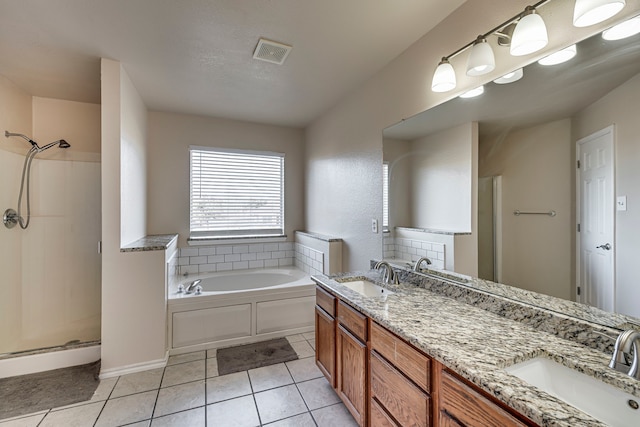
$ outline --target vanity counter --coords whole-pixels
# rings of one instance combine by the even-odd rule
[[[347,277],[360,277],[380,284],[380,272],[369,271],[330,276],[319,275],[312,278],[322,287],[381,325],[385,327],[505,404],[542,426],[605,426],[601,422],[548,394],[507,373],[504,368],[522,361],[541,356],[588,374],[640,398],[640,382],[607,367],[611,354],[555,335],[530,324],[506,317],[501,311],[515,303],[505,299],[501,304],[500,297],[480,294],[472,303],[465,295],[468,289],[409,272],[401,273],[401,285],[383,285],[396,293],[383,297],[366,297],[339,283]],[[545,313],[545,315],[562,322],[560,313]],[[447,289],[446,296],[437,286]],[[527,308],[522,306],[526,314]]]

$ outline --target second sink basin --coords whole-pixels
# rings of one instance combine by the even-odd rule
[[[356,280],[343,282],[341,284],[367,297],[377,297],[390,295],[395,293],[367,280]]]
[[[610,385],[543,357],[538,357],[509,367],[504,370],[528,383],[552,395],[603,422],[613,427],[635,427],[640,426],[640,410],[638,406],[640,399]]]

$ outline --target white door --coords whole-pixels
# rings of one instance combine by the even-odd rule
[[[578,178],[578,219],[581,228],[578,234],[579,249],[578,283],[580,295],[578,301],[609,311],[614,311],[614,278],[614,216],[615,212],[614,189],[613,125],[578,141],[577,140]]]

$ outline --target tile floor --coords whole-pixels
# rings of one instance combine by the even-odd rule
[[[315,427],[341,427],[356,426],[355,422],[314,363],[314,332],[286,337],[299,355],[297,360],[222,376],[218,376],[216,350],[195,352],[170,357],[167,367],[103,380],[90,401],[6,420],[0,420],[0,427],[116,427],[120,426],[143,427],[222,427],[226,426]]]

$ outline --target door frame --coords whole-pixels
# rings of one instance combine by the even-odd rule
[[[576,245],[575,250],[576,272],[575,297],[577,302],[584,303],[585,293],[583,289],[580,296],[577,289],[581,286],[581,233],[577,231],[577,225],[581,223],[581,213],[582,209],[581,202],[581,180],[582,168],[577,168],[577,163],[581,158],[581,145],[591,140],[605,135],[610,134],[609,143],[611,149],[612,157],[611,177],[612,185],[612,198],[611,202],[612,214],[612,244],[613,248],[612,257],[612,267],[611,278],[613,286],[613,303],[615,311],[617,305],[616,296],[616,201],[616,162],[615,139],[615,123],[577,140],[575,144],[576,161],[575,166],[576,173],[575,177],[576,209]]]

